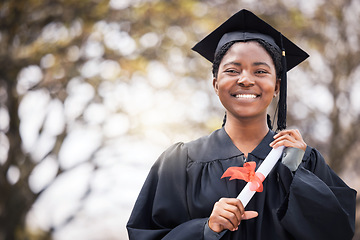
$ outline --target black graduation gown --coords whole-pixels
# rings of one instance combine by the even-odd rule
[[[236,198],[247,182],[239,180],[220,179],[223,173],[229,166],[242,166],[244,162],[244,155],[233,143],[223,128],[214,132],[210,135],[188,143],[179,143],[172,146],[163,153],[152,167],[139,195],[127,225],[130,240],[153,240],[157,239],[176,240],[185,239],[189,240],[204,239],[204,228],[211,213],[215,202],[224,197]],[[311,147],[307,147],[302,163],[294,174],[284,165],[279,161],[263,183],[264,188],[263,192],[256,193],[245,209],[258,211],[259,216],[250,220],[243,220],[236,232],[227,231],[221,239],[229,240],[234,239],[250,240],[273,239],[328,240],[351,239],[354,234],[356,191],[350,188],[328,167],[320,153]],[[274,132],[270,131],[262,141],[248,156],[247,161],[255,161],[259,166],[272,148],[268,144],[273,141]]]

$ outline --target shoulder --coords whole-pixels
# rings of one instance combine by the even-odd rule
[[[308,146],[305,152],[302,165],[306,169],[313,173],[328,185],[330,186],[339,185],[347,186],[346,185],[342,180],[330,167],[327,163],[322,154],[316,149],[312,147]]]
[[[320,159],[320,160],[324,160],[323,156],[322,155],[317,149],[310,146],[307,146],[304,154],[303,161],[310,161]]]
[[[303,157],[302,164],[305,168],[312,172],[314,172],[319,168],[328,168],[328,165],[327,165],[325,160],[321,153],[315,148],[311,147],[312,146],[307,146]]]
[[[194,159],[207,158],[205,157],[199,157],[208,152],[209,146],[209,142],[211,138],[211,135],[208,136],[204,136],[192,141],[184,143],[185,142],[179,142],[172,145],[165,150],[159,157],[155,163],[152,168],[157,170],[161,172],[165,170],[166,171],[173,170],[185,167],[188,163],[188,159]]]
[[[166,150],[160,157],[160,163],[165,161],[177,165],[181,164],[175,161],[181,159],[182,164],[186,164],[190,162],[208,163],[217,160],[222,160],[231,158],[242,154],[236,147],[232,142],[230,138],[227,134],[223,128],[217,130],[206,136],[201,137],[195,140],[185,143],[181,142],[173,145]]]
[[[183,165],[183,162],[186,162],[187,156],[187,148],[186,148],[184,143],[183,142],[179,142],[172,145],[163,152],[159,157],[153,166],[153,168],[159,169],[159,171],[165,170],[168,169],[175,168],[175,169]]]
[[[208,136],[204,136],[196,140],[186,143],[185,146],[188,151],[188,156],[191,161],[198,162],[209,162],[217,160],[226,159],[242,154],[235,146],[223,128],[216,130],[209,135]]]

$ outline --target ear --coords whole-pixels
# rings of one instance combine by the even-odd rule
[[[218,92],[218,83],[217,78],[214,77],[213,80],[213,87],[215,91],[216,94],[219,95]]]
[[[274,95],[275,98],[277,96],[280,90],[280,84],[281,80],[279,77],[276,81]]]

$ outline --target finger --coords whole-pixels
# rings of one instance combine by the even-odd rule
[[[238,230],[237,229],[241,222],[241,220],[248,220],[254,218],[258,216],[258,212],[254,211],[245,211],[243,215],[242,214],[241,219],[239,222],[236,217],[235,219],[233,214],[225,214],[224,216],[220,216],[224,219],[222,219],[224,228],[228,229],[232,231]],[[224,221],[225,218],[228,222]]]
[[[292,133],[290,135],[290,133],[288,134],[284,134],[280,135],[273,139],[276,141],[276,140],[285,139],[292,139],[297,140],[295,139],[299,137],[295,136],[297,135]]]
[[[281,146],[287,147],[291,147],[298,148],[298,145],[296,143],[286,140],[282,140],[284,141],[280,141],[272,143],[270,146],[275,149]]]
[[[295,143],[299,140],[297,140],[293,137],[289,135],[283,135],[285,136],[280,136],[282,137],[276,139],[271,143],[274,145],[280,142],[286,142],[286,141],[290,143]]]
[[[212,224],[216,224],[221,226],[221,229],[228,229],[232,231],[234,231],[238,226],[240,222],[240,221],[234,212],[227,211],[227,210],[222,208],[219,203],[214,210],[210,217],[211,223],[213,227],[214,225]]]
[[[251,217],[251,218],[255,217],[255,213],[257,217],[257,212],[250,212],[250,215],[248,216],[245,214],[246,212],[241,201],[238,199],[234,199],[234,198],[232,199],[228,199],[227,202],[233,204],[234,204],[235,202],[236,206],[231,205],[227,205],[227,209],[229,209],[233,215],[227,215],[227,217],[226,217],[231,223],[235,229],[236,231],[240,224],[241,220],[247,217]],[[235,209],[233,208],[236,207]]]
[[[244,215],[245,210],[243,206],[243,205],[239,199],[233,198],[228,201],[232,204],[230,204],[227,206],[230,211],[235,215],[236,219],[231,219],[232,223],[237,227],[240,224],[243,213]],[[232,205],[233,204],[235,205]]]
[[[241,220],[241,216],[245,213],[241,213],[238,207],[233,205],[228,205],[224,206],[224,216],[236,226]]]
[[[227,207],[233,206],[237,208],[239,213],[239,220],[241,219],[241,215],[244,214],[244,210],[245,212],[243,205],[239,199],[235,198],[221,198],[219,201],[220,204],[225,204],[230,206]],[[233,209],[229,211],[231,211],[235,212],[237,210]]]
[[[226,225],[228,229],[229,229],[233,231],[237,229],[241,221],[241,216],[239,220],[235,213],[231,212],[223,212],[221,216],[221,217],[225,218],[228,222],[229,224],[230,222],[231,226]]]
[[[240,200],[236,198],[235,201],[236,205],[239,210],[240,214],[240,216],[244,214],[245,210],[243,205],[241,201]]]
[[[242,217],[242,220],[246,220],[254,218],[258,216],[258,212],[254,211],[245,211],[245,212]]]
[[[295,129],[295,134],[296,132],[295,137],[296,139],[303,140],[302,136],[299,130],[297,129]]]
[[[274,137],[275,139],[285,135],[291,135],[289,136],[296,134],[294,129],[289,129],[291,130],[283,130],[277,133]]]
[[[275,148],[280,147],[278,146],[292,147],[301,149],[305,151],[307,147],[307,145],[303,139],[301,134],[299,130],[297,129],[291,129],[289,130],[284,130],[278,133],[274,136],[274,141],[270,143],[270,147]]]
[[[293,129],[289,130],[284,130],[278,133],[274,136],[274,138],[275,144],[277,139],[279,141],[284,139],[284,138],[288,139],[292,142],[301,141],[303,141],[302,137],[299,130],[297,129]]]
[[[302,137],[300,131],[297,129],[290,129],[288,130],[284,130],[278,133],[274,136],[274,139],[276,139],[280,137],[285,135],[289,135],[298,140],[302,140]]]
[[[222,199],[215,203],[213,212],[214,214],[226,219],[231,223],[234,228],[237,228],[241,220],[241,215],[245,214],[244,213],[243,205],[239,199],[231,198],[222,198]]]
[[[223,216],[219,216],[216,220],[216,222],[222,226],[222,229],[227,229],[231,231],[235,231],[238,227],[238,225],[237,224],[233,224],[227,217]]]
[[[271,147],[276,148],[279,146],[287,146],[288,148],[289,144],[296,144],[297,140],[291,136],[289,135],[283,135],[285,136],[281,136],[276,139],[272,142],[270,144]]]

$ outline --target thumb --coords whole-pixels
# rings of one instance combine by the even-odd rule
[[[242,216],[242,220],[246,220],[254,218],[258,216],[258,212],[254,211],[245,211],[243,215]]]

